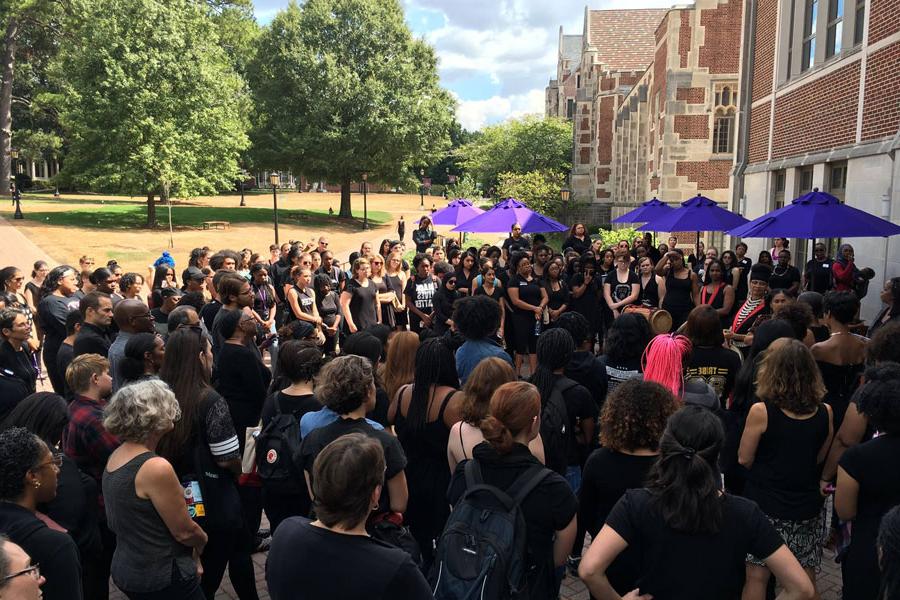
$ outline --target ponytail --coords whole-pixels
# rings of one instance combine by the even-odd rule
[[[479,426],[485,439],[499,455],[507,454],[515,447],[513,438],[531,426],[540,411],[541,401],[540,394],[535,386],[526,382],[514,381],[500,385],[491,397],[489,414],[481,420]]]
[[[710,410],[697,406],[686,406],[671,416],[660,441],[660,457],[648,476],[648,487],[654,497],[654,503],[667,525],[675,531],[690,534],[714,534],[720,530],[723,517],[721,483],[717,465],[719,454],[724,438],[724,431],[718,418]]]
[[[503,455],[507,454],[512,450],[513,444],[513,436],[508,428],[502,422],[492,415],[487,415],[481,422],[479,426],[486,441],[491,444],[497,453]]]

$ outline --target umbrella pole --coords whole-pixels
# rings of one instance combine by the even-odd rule
[[[695,251],[695,257],[698,262],[698,264],[702,265],[702,263],[699,254],[699,248],[700,238],[699,240],[700,232],[698,231],[696,232]]]

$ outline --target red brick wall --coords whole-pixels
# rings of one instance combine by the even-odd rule
[[[773,150],[772,158],[779,158],[851,144],[855,141],[860,63],[854,62],[826,76],[802,86],[777,100],[775,111]]]
[[[772,92],[774,60],[774,55],[776,43],[776,28],[778,0],[759,0],[757,10],[755,50],[753,69],[753,78],[752,101],[764,97]]]
[[[611,173],[611,168],[597,168],[596,173],[597,184],[603,185],[609,181]]]
[[[869,28],[869,34],[868,43],[872,44],[900,30],[900,4],[895,0],[871,0],[871,10]]]
[[[729,184],[729,177],[733,164],[729,161],[723,160],[721,161],[679,161],[676,165],[676,176],[686,176],[690,182],[696,183],[699,190],[727,189]]]
[[[585,144],[585,143],[589,144],[591,140],[591,136],[590,133],[582,133],[580,136],[579,143]]]
[[[679,134],[682,139],[709,139],[709,115],[674,115],[674,133]]]
[[[720,3],[715,9],[701,10],[700,23],[705,29],[705,43],[699,50],[698,63],[700,67],[708,67],[711,74],[732,73],[737,73],[739,69],[739,57],[742,25],[743,9],[741,0],[729,0],[724,3]]]
[[[688,9],[681,9],[681,16],[679,34],[679,45],[680,67],[685,69],[688,65],[688,54],[691,48],[691,21],[692,11]]]
[[[752,108],[749,121],[749,144],[748,159],[751,164],[765,161],[768,155],[769,129],[771,102],[767,102],[757,107]]]
[[[868,58],[866,77],[862,132],[862,141],[894,135],[900,127],[900,41],[884,48]]]
[[[668,13],[661,21],[657,28],[655,32],[655,39],[658,44],[665,36],[667,32],[668,18],[669,18]]]
[[[705,88],[698,87],[696,88],[677,88],[676,93],[676,100],[684,101],[690,104],[701,104],[705,103]]]
[[[600,84],[600,91],[610,91],[616,89],[616,81],[614,77],[602,77]]]
[[[604,96],[600,100],[597,118],[597,164],[603,165],[610,164],[612,160],[613,130],[615,115],[615,100],[613,96]]]
[[[654,191],[658,191],[660,183],[660,178],[658,177],[654,177],[650,178],[650,189]]]
[[[596,192],[596,198],[601,199],[603,199],[610,198],[611,194],[607,191],[602,189],[597,189]]]
[[[584,147],[580,149],[579,164],[585,165],[590,163],[590,147]]]
[[[663,42],[656,51],[654,60],[653,83],[653,91],[650,98],[651,106],[652,107],[653,100],[657,91],[659,92],[659,110],[661,114],[664,110],[666,99],[666,70],[667,42]],[[662,121],[659,114],[650,116],[659,120],[660,124],[660,129]]]

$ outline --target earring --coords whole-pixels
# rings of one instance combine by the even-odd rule
[[[39,481],[35,481],[33,484],[34,488],[38,489],[41,485],[41,482]]]

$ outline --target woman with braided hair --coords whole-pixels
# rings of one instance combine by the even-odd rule
[[[645,488],[628,490],[615,505],[580,563],[579,574],[594,597],[601,598],[619,598],[605,574],[614,559],[633,545],[639,557],[640,586],[625,596],[630,599],[665,598],[669,600],[718,600],[740,598],[744,579],[744,558],[747,551],[762,556],[782,584],[780,599],[811,598],[814,592],[811,582],[761,510],[751,501],[722,492],[717,463],[724,436],[720,421],[709,411],[699,406],[686,406],[671,416],[659,444],[660,458],[652,469]]]

